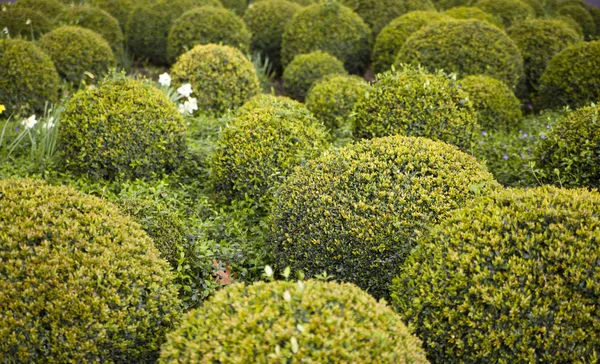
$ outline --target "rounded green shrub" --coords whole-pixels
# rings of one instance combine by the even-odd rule
[[[210,164],[211,168],[211,182],[216,195],[227,201],[250,199],[255,205],[267,210],[270,204],[274,190],[280,184],[296,165],[319,155],[326,146],[327,135],[319,122],[304,108],[285,108],[274,106],[256,107],[241,113],[223,130],[215,148]]]
[[[523,74],[523,59],[517,46],[503,31],[487,23],[474,20],[457,20],[453,21],[435,23],[417,32],[406,41],[397,55],[396,64],[401,63],[421,64],[431,71],[438,69],[443,69],[448,72],[456,72],[461,77],[479,74],[494,77],[506,83],[512,88],[516,87]]]
[[[140,6],[143,4],[149,6],[150,1],[144,0],[86,0],[86,3],[99,8],[109,13],[118,20],[122,30],[125,30],[126,25],[130,15],[132,13],[136,6]]]
[[[261,0],[252,4],[244,14],[244,20],[252,34],[251,43],[251,47],[254,52],[258,52],[267,57],[273,66],[274,71],[280,75],[283,70],[280,57],[281,49],[282,35],[286,26],[297,11],[301,9],[301,6],[293,2],[282,0]]]
[[[521,121],[522,115],[520,102],[511,89],[503,82],[488,76],[475,75],[464,78],[458,82],[467,93],[477,115],[478,122],[482,129],[509,132],[517,127]]]
[[[0,31],[8,30],[8,35],[12,38],[22,38],[30,40],[37,40],[42,34],[46,33],[52,29],[52,23],[42,14],[34,10],[26,8],[18,8],[14,6],[8,6],[5,11],[0,11]]]
[[[298,55],[292,61],[285,69],[283,75],[283,84],[285,93],[290,97],[298,100],[303,101],[308,91],[315,82],[326,76],[333,75],[345,75],[347,72],[344,67],[343,63],[330,54],[320,51],[314,51],[310,53]]]
[[[178,86],[188,83],[192,84],[193,95],[197,100],[199,108],[207,112],[221,113],[240,106],[251,97],[259,93],[260,89],[259,81],[255,70],[251,62],[237,49],[225,46],[210,44],[196,46],[191,50],[181,55],[172,68],[171,73],[173,84]]]
[[[388,286],[401,269],[404,260],[417,243],[417,239],[428,232],[429,227],[441,220],[451,211],[462,206],[478,192],[485,193],[494,188],[493,178],[475,158],[460,151],[454,146],[424,138],[394,136],[363,141],[340,149],[335,149],[297,169],[279,188],[272,211],[270,244],[278,268],[289,266],[294,270],[301,270],[310,277],[325,272],[343,281],[354,283],[376,297],[388,297]]]
[[[277,96],[269,94],[260,94],[251,98],[246,102],[238,109],[238,113],[249,111],[265,107],[271,107],[287,109],[300,109],[305,110],[306,108],[303,104],[297,101],[287,97],[283,96]]]
[[[431,0],[371,0],[367,1],[361,0],[341,0],[341,3],[357,13],[370,27],[374,37],[394,19],[406,13],[413,11],[430,11],[435,12],[436,9]]]
[[[86,77],[86,73],[90,73],[96,78],[101,77],[108,72],[110,68],[116,65],[115,57],[107,41],[94,31],[84,28],[72,26],[62,26],[46,34],[40,39],[39,44],[41,49],[48,54],[54,63],[61,78],[77,86]]]
[[[248,7],[248,3],[244,0],[220,0],[223,6],[228,9],[232,10],[235,14],[239,16],[243,16],[245,12]]]
[[[541,187],[527,190],[506,189],[479,199],[452,214],[426,237],[405,264],[402,272],[391,287],[393,302],[401,316],[411,324],[422,339],[429,361],[436,363],[453,363],[594,362],[598,355],[600,338],[597,334],[600,309],[600,271],[597,264],[600,259],[600,195],[596,192]]]
[[[122,215],[116,207],[98,198],[84,195],[69,187],[52,187],[38,180],[0,180],[0,205],[3,216],[0,220],[0,312],[0,355],[4,361],[16,363],[37,362],[116,362],[154,362],[167,333],[178,323],[181,308],[168,265],[159,255],[152,242],[136,223]]]
[[[468,20],[470,19],[482,21],[502,28],[502,24],[492,15],[487,13],[481,9],[476,7],[456,7],[448,10],[443,13],[455,19],[462,20]]]
[[[59,76],[50,57],[32,43],[23,40],[9,39],[0,39],[0,103],[5,106],[9,114],[15,113],[43,111],[46,102],[58,102],[59,90]]]
[[[56,0],[18,0],[13,7],[18,8],[23,8],[32,10],[36,11],[50,19],[56,18],[64,9],[63,4]]]
[[[373,50],[372,59],[372,68],[375,73],[381,73],[389,70],[402,46],[410,36],[411,36],[417,31],[433,22],[444,21],[450,20],[450,18],[444,14],[431,11],[414,11],[401,16],[395,19],[385,26],[377,36]]]
[[[82,90],[74,94],[67,104],[61,119],[61,126],[59,130],[59,146],[64,167],[69,171],[98,179],[115,180],[143,178],[150,178],[174,170],[177,166],[186,147],[185,140],[186,125],[174,104],[159,90],[140,81],[124,80],[103,83],[98,88]]]
[[[520,0],[530,6],[534,11],[536,17],[544,17],[546,14],[546,10],[545,8],[548,1],[549,0]]]
[[[557,20],[568,26],[571,30],[575,31],[581,38],[582,39],[584,38],[584,34],[583,29],[572,17],[559,15],[560,16],[556,16],[549,18],[552,19]]]
[[[540,80],[540,92],[543,104],[548,107],[562,107],[566,105],[576,108],[600,100],[600,41],[578,43],[568,47],[553,57],[550,61]]]
[[[174,22],[168,37],[168,56],[173,63],[178,56],[188,51],[198,44],[220,44],[229,46],[240,49],[244,54],[248,53],[251,38],[251,34],[247,29],[243,20],[230,10],[211,6],[203,6],[205,7],[196,8],[186,12]]]
[[[576,5],[569,5],[560,7],[558,13],[561,15],[570,17],[576,21],[582,28],[584,35],[586,39],[590,39],[594,37],[596,33],[596,25],[594,19],[591,14],[587,9],[582,6]]]
[[[500,20],[503,26],[507,28],[523,20],[530,18],[534,18],[536,15],[535,10],[525,2],[520,0],[480,0],[475,5],[475,6],[492,15],[499,20]]]
[[[183,320],[180,328],[169,335],[168,340],[162,348],[160,363],[230,362],[232,358],[241,362],[295,362],[400,363],[428,363],[422,350],[420,341],[411,335],[410,331],[399,319],[396,313],[383,301],[377,301],[354,285],[345,283],[310,281],[303,282],[257,282],[249,287],[239,282],[219,292],[202,307],[190,312]]]
[[[406,68],[402,72],[392,71],[377,75],[375,82],[367,93],[360,97],[355,106],[353,122],[354,126],[354,136],[358,139],[380,137],[395,135],[421,136],[436,140],[441,140],[459,147],[464,150],[469,150],[471,144],[480,132],[475,112],[466,92],[462,91],[452,80],[442,75],[427,74],[418,69]]]
[[[545,183],[568,187],[585,187],[596,188],[600,187],[600,165],[598,161],[600,154],[600,123],[598,106],[587,106],[573,112],[554,125],[546,138],[536,145],[535,156],[536,167],[540,172],[536,174],[544,184]]]
[[[433,0],[434,3],[437,9],[442,10],[447,10],[452,8],[461,7],[470,7],[476,4],[478,0]]]
[[[126,27],[126,36],[128,47],[136,58],[147,60],[158,65],[165,65],[169,64],[167,49],[168,45],[168,36],[174,22],[187,11],[197,7],[201,7],[207,5],[218,7],[222,6],[219,0],[157,0],[147,4],[142,3],[136,6],[129,16]]]
[[[589,11],[593,18],[595,23],[596,31],[596,39],[600,39],[600,8],[591,8]]]
[[[345,127],[349,128],[350,121],[354,106],[360,97],[362,97],[369,89],[369,84],[364,80],[356,76],[339,75],[328,77],[316,83],[310,90],[306,98],[306,106],[315,116],[319,120],[326,126],[333,136],[337,130]]]
[[[368,26],[358,15],[348,8],[335,1],[329,1],[312,5],[299,10],[288,23],[283,34],[281,54],[282,64],[286,67],[296,55],[305,54],[318,50],[329,53],[343,62],[347,70],[353,73],[358,73],[364,70],[369,59],[372,35]]]

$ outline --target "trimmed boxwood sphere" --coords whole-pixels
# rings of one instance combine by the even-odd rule
[[[61,126],[59,130],[59,144],[64,167],[71,172],[87,175],[93,178],[112,180],[148,178],[175,170],[186,148],[185,141],[186,125],[174,104],[159,90],[140,81],[130,80],[104,82],[99,88],[82,90],[74,94],[67,104],[61,119]]]
[[[252,34],[251,47],[254,52],[259,52],[268,58],[277,74],[281,74],[283,70],[280,57],[281,49],[282,35],[286,26],[297,11],[301,9],[301,6],[291,1],[279,0],[262,0],[254,3],[244,14],[244,20]]]
[[[252,362],[363,363],[428,363],[422,350],[420,341],[411,335],[410,331],[399,319],[396,313],[383,301],[377,301],[354,285],[345,283],[310,281],[303,282],[258,282],[250,286],[238,283],[221,290],[202,307],[192,311],[184,317],[181,327],[168,336],[168,340],[162,348],[160,363],[231,362],[233,357],[238,362]]]
[[[39,44],[41,49],[48,54],[54,63],[60,76],[67,81],[75,85],[79,85],[84,78],[86,72],[91,73],[96,78],[100,78],[108,72],[110,68],[116,65],[115,56],[106,40],[97,33],[91,30],[84,28],[72,26],[63,26],[52,31],[46,34],[40,39]]]
[[[500,20],[503,26],[507,28],[523,20],[530,18],[534,18],[536,15],[535,10],[528,4],[520,0],[480,0],[474,5],[476,6]]]
[[[84,196],[70,187],[53,187],[36,180],[2,180],[0,184],[0,261],[0,313],[0,356],[4,361],[16,363],[43,362],[65,363],[70,362],[154,362],[167,332],[171,331],[178,322],[180,314],[180,305],[167,262],[162,259],[150,239],[136,223],[122,215],[115,206],[95,197]]]
[[[372,68],[375,73],[380,73],[389,70],[402,46],[410,36],[412,36],[415,32],[433,22],[450,20],[451,18],[441,13],[430,11],[414,11],[401,16],[395,19],[385,26],[377,36],[373,50],[372,59]]]
[[[393,300],[400,315],[414,327],[419,337],[423,339],[429,360],[434,363],[513,363],[536,362],[558,363],[595,362],[600,344],[597,325],[600,320],[600,270],[597,265],[600,258],[600,196],[597,192],[542,187],[526,190],[504,190],[477,200],[451,215],[432,231],[431,235],[421,241],[416,251],[405,263],[403,270],[391,287]]]
[[[282,79],[285,93],[292,98],[303,101],[308,91],[315,82],[328,75],[345,75],[347,72],[344,67],[343,63],[330,54],[320,51],[315,51],[310,53],[296,56],[289,65],[285,68]]]
[[[18,0],[13,7],[18,8],[24,8],[36,11],[50,19],[56,18],[64,9],[63,4],[56,0]]]
[[[596,25],[594,19],[591,14],[587,9],[582,6],[576,5],[570,5],[566,6],[561,6],[557,12],[561,15],[570,17],[573,19],[581,26],[584,33],[585,38],[589,40],[595,36],[596,32]]]
[[[239,107],[246,101],[260,92],[260,86],[257,74],[251,62],[237,49],[227,46],[210,44],[196,46],[191,50],[181,55],[171,70],[173,85],[179,86],[187,83],[191,84],[194,92],[193,97],[197,98],[199,108],[205,112],[220,113]]]
[[[175,21],[169,33],[168,40],[168,54],[171,62],[174,62],[178,56],[188,51],[198,44],[218,44],[227,45],[239,49],[246,54],[249,50],[251,35],[246,26],[243,20],[230,10],[211,6],[205,6],[190,10],[185,13]]]
[[[492,15],[486,12],[479,8],[475,7],[456,7],[448,10],[443,13],[455,19],[464,20],[472,19],[482,21],[502,28],[502,23]]]
[[[427,233],[428,228],[444,218],[450,211],[463,206],[467,200],[474,197],[477,187],[482,194],[496,187],[493,178],[475,158],[460,151],[454,146],[424,138],[395,136],[364,141],[338,150],[333,150],[297,169],[279,188],[271,216],[272,233],[269,241],[278,268],[289,266],[294,270],[301,270],[310,277],[325,271],[340,280],[354,283],[378,298],[388,296],[388,286],[400,270],[404,260],[417,243],[417,239]]]
[[[50,57],[32,43],[23,40],[9,39],[2,39],[0,43],[0,103],[5,106],[9,114],[15,113],[43,111],[46,102],[54,103],[58,101],[59,91],[59,76]]]
[[[150,1],[146,0],[86,0],[86,3],[100,8],[106,11],[116,18],[124,31],[129,17],[131,13],[132,13],[136,6],[144,4],[147,6],[149,5]]]
[[[464,78],[458,82],[462,89],[469,94],[469,98],[477,115],[477,119],[482,129],[509,132],[519,125],[522,117],[521,104],[519,100],[508,86],[503,82],[491,77],[479,75],[474,75]]]
[[[283,65],[287,66],[295,56],[319,50],[329,53],[343,62],[347,70],[353,73],[358,73],[364,70],[369,59],[372,35],[368,26],[358,15],[348,8],[335,1],[313,4],[298,11],[288,23],[283,34],[281,56]]]
[[[42,34],[46,33],[52,29],[52,22],[42,14],[40,12],[26,8],[18,8],[14,6],[8,6],[5,11],[0,11],[0,31],[4,31],[4,27],[7,29],[11,38],[16,38],[18,37],[30,40],[38,39]]]
[[[396,63],[404,63],[421,64],[431,71],[438,69],[443,69],[448,72],[456,72],[461,77],[478,74],[494,77],[503,81],[513,89],[523,75],[523,59],[517,46],[503,31],[490,24],[475,20],[457,20],[453,21],[435,23],[417,32],[405,42],[397,56]]]
[[[364,94],[357,102],[354,109],[354,136],[358,139],[398,135],[421,136],[442,141],[459,146],[462,150],[469,150],[472,143],[479,133],[479,127],[474,109],[468,98],[468,94],[459,88],[452,80],[440,75],[427,74],[418,69],[407,68],[400,72],[390,71],[379,75],[368,93]]]
[[[543,104],[548,107],[562,107],[567,105],[575,108],[587,105],[591,102],[598,102],[600,98],[600,40],[591,42],[583,42],[572,45],[556,55],[551,59],[540,81],[540,91]]]

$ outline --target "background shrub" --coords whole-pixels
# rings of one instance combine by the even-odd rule
[[[46,102],[58,102],[59,86],[59,76],[50,57],[32,43],[23,40],[9,39],[0,39],[0,99],[9,114],[13,113],[42,111]]]
[[[594,19],[596,28],[596,37],[597,39],[600,38],[600,8],[593,8],[589,10],[591,12],[590,13]]]
[[[344,67],[343,63],[330,54],[320,51],[315,51],[310,53],[296,56],[292,61],[285,69],[283,75],[283,84],[285,93],[292,98],[303,101],[308,91],[315,82],[325,76],[332,75],[345,75],[347,72]]]
[[[251,98],[246,102],[238,109],[238,114],[247,111],[253,111],[253,110],[265,107],[270,107],[299,110],[300,109],[306,109],[303,104],[297,101],[287,97],[283,96],[277,96],[269,94],[260,94]]]
[[[60,76],[67,81],[75,85],[79,85],[86,75],[85,73],[91,73],[96,78],[101,77],[108,72],[110,68],[116,66],[116,61],[113,53],[107,41],[98,34],[88,29],[70,26],[63,26],[52,31],[46,34],[41,38],[39,43],[42,50],[48,54],[54,63]]]
[[[173,66],[171,73],[173,84],[179,86],[186,83],[190,83],[194,91],[193,95],[197,100],[200,109],[209,112],[222,113],[229,109],[234,109],[242,105],[246,100],[259,93],[259,81],[252,63],[238,50],[227,46],[210,44],[196,46],[191,50],[183,54]]]
[[[56,0],[18,0],[14,5],[15,8],[23,8],[28,9],[39,12],[39,13],[52,20],[58,16],[63,10],[63,4]]]
[[[600,248],[597,242],[600,237],[600,196],[594,192],[543,187],[529,190],[504,190],[480,199],[452,214],[421,242],[418,248],[407,261],[401,274],[392,285],[393,301],[402,317],[414,326],[419,337],[423,338],[428,357],[433,362],[559,362],[594,361],[600,343],[597,335],[599,275],[597,264],[600,254]]]
[[[358,73],[364,70],[369,59],[371,36],[371,32],[367,24],[356,14],[352,10],[334,1],[311,5],[298,11],[288,23],[283,34],[281,56],[283,65],[287,66],[295,56],[319,50],[329,53],[343,62],[347,70],[353,73]]]
[[[523,59],[517,46],[503,31],[487,23],[474,20],[451,21],[435,23],[428,27],[421,29],[406,41],[397,56],[396,63],[419,63],[431,71],[438,69],[443,69],[448,72],[457,72],[460,77],[477,74],[494,77],[508,84],[511,88],[515,87],[523,74]],[[455,52],[458,48],[462,52]]]
[[[106,11],[118,20],[122,30],[125,30],[126,25],[129,17],[137,5],[141,6],[144,5],[149,6],[149,1],[145,0],[86,0],[86,3],[99,8]]]
[[[540,91],[543,105],[547,107],[561,107],[567,105],[574,107],[579,107],[600,100],[600,41],[575,43],[553,57],[550,61],[540,80]]]
[[[126,80],[103,83],[99,88],[82,90],[74,94],[69,101],[63,114],[59,134],[60,149],[64,167],[73,173],[86,175],[92,178],[113,180],[121,179],[150,178],[173,170],[177,166],[185,147],[185,124],[175,106],[161,91],[139,81]]]
[[[536,15],[535,10],[525,2],[520,0],[480,0],[475,5],[475,6],[492,15],[499,20],[500,20],[503,26],[507,28],[523,20],[530,18],[534,18]]]
[[[461,20],[468,20],[470,19],[482,21],[499,27],[503,26],[501,22],[492,15],[486,12],[479,8],[475,7],[456,7],[447,10],[443,13],[453,18]]]
[[[438,10],[445,10],[457,7],[469,7],[474,5],[478,0],[435,0],[433,1]]]
[[[421,70],[406,67],[401,72],[391,71],[379,75],[370,90],[359,99],[355,106],[354,113],[354,135],[357,139],[380,137],[394,135],[422,136],[456,145],[465,150],[469,150],[479,131],[476,115],[471,103],[468,99],[468,94],[458,88],[453,81],[442,74],[435,75],[427,74]]]
[[[18,8],[14,6],[8,6],[5,11],[0,11],[0,25],[8,30],[10,37],[15,38],[19,37],[30,40],[38,39],[41,35],[51,30],[52,28],[52,22],[39,12],[26,8]]]
[[[595,36],[596,32],[596,25],[594,19],[589,11],[585,7],[577,5],[569,5],[567,6],[560,6],[558,13],[561,15],[570,17],[574,19],[582,28],[584,35],[587,40],[591,39]]]
[[[248,7],[248,3],[244,0],[221,0],[222,5],[226,8],[232,10],[235,14],[239,16],[243,16],[245,12]]]
[[[11,362],[35,362],[42,361],[65,362],[97,361],[102,362],[145,362],[155,360],[165,334],[177,324],[180,313],[180,305],[175,288],[171,284],[172,276],[166,262],[162,260],[152,242],[139,226],[123,216],[113,205],[94,197],[82,195],[70,187],[51,187],[42,182],[31,180],[2,180],[0,184],[1,219],[0,256],[3,263],[0,267],[0,309],[7,314],[0,317],[0,356]]]
[[[309,277],[326,272],[341,280],[354,283],[377,298],[388,297],[388,286],[399,271],[405,258],[415,246],[417,238],[427,233],[428,228],[473,197],[477,188],[484,194],[492,188],[493,178],[474,158],[447,144],[424,138],[395,136],[364,141],[337,150],[333,150],[297,169],[279,188],[271,216],[272,235],[269,241],[278,267],[290,266],[294,270],[301,270]]]
[[[281,281],[268,283],[258,282],[250,286],[235,284],[217,293],[205,306],[189,313],[185,318],[180,329],[173,332],[162,349],[160,363],[190,363],[197,360],[212,361],[227,361],[233,356],[241,361],[254,362],[280,361],[335,362],[363,362],[427,363],[419,343],[385,302],[378,302],[352,284],[311,281],[294,283]],[[240,317],[247,317],[244,323],[240,323]]]

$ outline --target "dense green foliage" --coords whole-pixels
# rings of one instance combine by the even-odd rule
[[[172,275],[166,262],[161,259],[151,240],[134,222],[122,215],[113,205],[95,197],[85,196],[69,187],[51,187],[37,180],[0,180],[0,261],[0,313],[0,355],[6,362],[147,362],[155,360],[166,333],[173,329],[179,320],[180,306],[176,289],[171,285]]]
[[[594,19],[589,11],[585,7],[577,5],[569,5],[567,6],[563,6],[559,8],[559,14],[565,16],[573,18],[582,28],[584,35],[586,39],[590,39],[594,37],[596,33],[596,25]]]
[[[492,15],[500,21],[503,26],[507,28],[523,20],[535,17],[536,13],[534,9],[524,1],[518,0],[480,0],[475,5],[475,6]]]
[[[282,79],[285,93],[290,97],[298,100],[303,101],[307,93],[315,82],[326,76],[339,75],[345,75],[347,73],[342,62],[330,54],[320,51],[313,51],[313,52],[296,56],[289,65],[285,68]]]
[[[250,111],[261,108],[266,107],[271,107],[289,109],[305,109],[305,106],[301,103],[297,101],[284,96],[276,96],[269,94],[260,94],[251,98],[241,106],[238,110],[239,114],[245,111]]]
[[[23,8],[33,10],[38,12],[43,15],[52,20],[58,16],[64,9],[63,4],[56,0],[18,0],[13,7],[18,8]]]
[[[456,72],[461,77],[479,74],[494,77],[505,82],[513,89],[523,75],[523,59],[517,46],[503,31],[487,23],[474,20],[458,20],[454,21],[435,23],[428,27],[421,29],[406,41],[397,56],[396,63],[419,63],[431,71],[438,69],[443,69],[448,72]]]
[[[259,81],[255,70],[252,64],[239,50],[228,46],[210,44],[196,46],[191,50],[181,55],[172,68],[173,85],[180,86],[189,82],[193,89],[193,97],[197,98],[198,107],[205,112],[222,113],[230,109],[234,109],[240,106],[251,97],[259,93]]]
[[[175,169],[185,149],[185,123],[173,103],[157,89],[140,81],[126,80],[106,82],[95,89],[82,90],[74,94],[67,104],[59,133],[61,156],[64,168],[77,174],[86,175],[92,178],[113,180],[118,179],[150,178]]]
[[[259,282],[250,286],[235,284],[219,292],[202,307],[190,312],[183,320],[181,327],[169,335],[168,340],[162,348],[160,363],[232,362],[296,362],[399,363],[427,363],[419,342],[385,302],[376,300],[352,284],[309,280],[305,282]]]
[[[243,16],[245,12],[248,7],[248,4],[246,0],[220,0],[220,1],[225,8],[232,10],[235,14],[239,16]]]
[[[434,0],[434,3],[439,10],[447,10],[452,8],[461,7],[469,7],[474,5],[479,0]]]
[[[329,53],[343,62],[347,70],[353,73],[358,73],[364,70],[369,59],[372,35],[368,26],[358,15],[348,8],[335,1],[329,1],[312,5],[299,10],[288,23],[283,34],[281,56],[283,65],[287,66],[295,56],[319,50]]]
[[[18,114],[33,111],[42,111],[46,102],[54,102],[58,101],[59,85],[59,76],[50,57],[32,43],[23,40],[5,39],[0,39],[0,103],[7,109],[8,113],[14,113]]]
[[[478,192],[486,193],[495,187],[494,179],[473,157],[461,152],[454,146],[424,138],[395,136],[364,141],[338,150],[333,150],[297,169],[278,190],[272,214],[272,236],[270,240],[278,268],[291,266],[293,270],[301,270],[311,276],[326,272],[341,280],[354,283],[376,297],[388,296],[388,286],[400,270],[404,260],[417,243],[417,239],[427,233],[428,228],[446,216],[448,212],[461,206]]]
[[[86,3],[101,8],[109,13],[118,20],[121,26],[122,30],[124,30],[130,15],[133,11],[137,5],[146,4],[150,2],[146,0],[86,0]]]
[[[421,240],[419,247],[407,261],[401,274],[392,285],[392,297],[400,315],[414,327],[419,337],[423,339],[429,360],[435,363],[485,362],[489,363],[546,362],[594,362],[598,357],[600,338],[597,334],[600,310],[600,271],[597,266],[600,256],[600,197],[597,192],[542,187],[528,190],[505,190],[480,199],[452,214],[426,238]]]
[[[15,38],[19,37],[31,40],[37,39],[43,34],[51,30],[52,28],[52,22],[42,14],[40,12],[27,8],[18,8],[14,6],[8,6],[5,11],[0,11],[0,25],[2,26],[1,30],[7,29],[10,37]]]
[[[443,13],[455,19],[464,20],[472,19],[481,21],[486,22],[490,24],[498,26],[502,26],[501,22],[492,15],[486,12],[479,8],[475,7],[456,7],[448,10]]]

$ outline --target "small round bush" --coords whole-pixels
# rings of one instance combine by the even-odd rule
[[[459,88],[452,80],[440,75],[427,74],[418,69],[406,68],[402,72],[390,71],[379,75],[369,91],[360,98],[354,107],[354,135],[357,139],[399,135],[420,136],[443,141],[456,145],[465,150],[469,150],[471,144],[479,133],[479,127],[474,109],[468,98],[468,94]]]
[[[424,138],[395,136],[364,141],[338,150],[333,150],[297,169],[281,186],[277,193],[271,217],[272,235],[269,240],[278,268],[289,266],[294,270],[301,270],[310,277],[325,272],[341,280],[354,283],[376,297],[388,297],[388,286],[400,270],[404,260],[416,244],[418,238],[427,233],[428,228],[442,219],[452,210],[461,207],[473,196],[478,188],[482,194],[494,188],[493,178],[475,158],[460,151],[454,146]]]
[[[283,96],[277,96],[269,94],[260,94],[251,98],[246,102],[238,109],[238,114],[243,112],[266,107],[273,107],[287,109],[297,109],[307,110],[305,106],[301,103],[297,101],[287,97]]]
[[[63,4],[56,0],[18,0],[13,7],[18,8],[24,8],[36,11],[50,19],[56,18],[64,9]]]
[[[578,43],[568,47],[553,57],[550,61],[540,80],[540,91],[543,104],[548,107],[562,107],[568,105],[574,108],[587,105],[591,102],[598,102],[600,98],[600,41]]]
[[[474,5],[476,6],[500,20],[503,26],[507,28],[521,21],[529,18],[533,18],[536,16],[535,11],[530,5],[520,0],[480,0]]]
[[[174,62],[178,56],[188,51],[198,44],[218,44],[227,45],[239,49],[246,54],[249,50],[251,35],[242,19],[229,10],[212,6],[203,6],[205,7],[196,8],[185,13],[175,21],[169,33],[168,40],[168,54],[171,61]]]
[[[2,180],[0,184],[0,205],[3,216],[0,220],[0,293],[0,355],[4,361],[14,363],[51,362],[59,363],[76,362],[153,362],[158,357],[158,350],[166,335],[179,321],[180,305],[168,265],[160,256],[152,242],[136,223],[122,215],[116,207],[98,198],[84,195],[69,187],[53,187],[36,180]]]
[[[585,38],[589,40],[595,36],[596,32],[596,25],[594,19],[588,10],[582,6],[577,5],[561,6],[558,12],[561,15],[570,17],[576,21],[582,28]]]
[[[287,24],[282,40],[281,58],[284,66],[290,63],[295,56],[319,50],[329,53],[343,62],[347,70],[353,73],[358,73],[364,70],[369,59],[372,35],[368,25],[353,11],[335,1],[329,1],[312,5],[299,10]]]
[[[568,187],[585,187],[596,188],[600,187],[600,165],[598,161],[600,154],[600,118],[598,106],[587,106],[573,112],[553,126],[547,137],[536,146],[535,153],[536,168],[539,169],[538,177],[545,183]]]
[[[464,20],[468,20],[470,19],[482,21],[502,28],[502,24],[492,15],[486,12],[479,8],[475,7],[456,7],[448,10],[443,13],[455,19]]]
[[[282,35],[286,26],[297,11],[301,9],[301,6],[293,2],[282,0],[262,0],[254,3],[244,14],[244,20],[252,34],[251,47],[254,52],[258,52],[267,57],[273,66],[274,71],[279,75],[283,72],[280,55],[281,49]]]
[[[373,50],[372,59],[372,68],[375,73],[381,73],[389,70],[402,46],[410,36],[412,36],[415,32],[433,22],[446,21],[452,19],[443,14],[431,11],[414,11],[401,16],[390,22],[377,36]]]
[[[22,38],[30,40],[37,40],[42,34],[46,33],[52,29],[52,22],[42,14],[37,11],[26,8],[18,8],[14,6],[8,6],[5,11],[0,11],[0,31],[8,30],[8,35],[12,38]]]
[[[369,363],[428,363],[418,341],[384,301],[377,301],[354,285],[345,283],[310,281],[303,282],[257,282],[250,286],[238,283],[221,290],[202,307],[190,312],[183,320],[181,327],[168,336],[168,340],[162,348],[160,363],[231,362],[232,358],[240,362]]]
[[[243,16],[245,12],[248,7],[248,3],[244,0],[220,0],[220,1],[225,8],[229,9],[239,16]]]
[[[54,63],[61,78],[77,86],[86,77],[85,73],[91,73],[96,78],[101,77],[108,72],[110,68],[116,65],[115,57],[109,45],[105,39],[97,33],[91,30],[79,27],[71,26],[62,26],[44,35],[40,40],[39,44],[41,49],[48,54]]]
[[[477,115],[477,119],[482,129],[509,132],[519,125],[522,117],[521,104],[519,100],[508,86],[503,82],[489,76],[473,75],[460,80],[459,84],[461,85],[463,90],[467,92],[475,110]]]
[[[59,143],[64,167],[69,171],[98,179],[115,180],[149,178],[175,170],[185,149],[185,123],[175,106],[161,91],[140,81],[125,80],[102,83],[99,88],[82,90],[74,94],[67,104],[61,119],[61,126],[59,130]]]
[[[431,71],[438,69],[443,69],[448,72],[456,72],[461,77],[479,74],[490,76],[503,81],[513,89],[523,75],[523,59],[517,46],[503,31],[490,24],[475,20],[457,20],[453,21],[435,23],[428,27],[421,29],[406,41],[397,56],[396,63],[404,63],[421,64]]]
[[[259,81],[255,70],[251,62],[237,49],[225,46],[210,44],[208,45],[198,45],[188,52],[184,53],[173,66],[171,73],[173,84],[179,86],[187,83],[191,84],[194,92],[193,97],[197,98],[199,108],[206,112],[221,113],[240,106],[251,97],[259,93],[260,89]]]
[[[600,319],[600,271],[597,264],[600,259],[600,195],[595,192],[542,187],[524,190],[507,189],[479,199],[453,214],[432,231],[431,235],[421,241],[416,251],[405,263],[403,271],[391,286],[393,301],[400,315],[411,324],[422,339],[430,361],[436,363],[509,363],[542,362],[555,363],[594,362],[600,346],[598,323]]]
[[[32,43],[23,40],[9,39],[1,39],[0,44],[0,103],[6,107],[8,113],[35,112],[43,111],[46,102],[52,103],[58,101],[59,91],[59,76],[50,57]]]
[[[306,106],[315,116],[319,120],[333,133],[337,130],[344,127],[349,127],[352,112],[355,104],[369,89],[369,84],[358,76],[352,76],[340,75],[326,78],[316,83],[310,90],[306,98]]]
[[[283,84],[285,93],[290,97],[298,100],[303,101],[308,91],[315,82],[328,75],[345,75],[347,72],[344,67],[343,63],[330,54],[320,51],[315,51],[310,53],[296,56],[292,61],[285,69],[283,75]]]
[[[145,0],[86,0],[86,3],[99,8],[111,14],[115,18],[117,19],[123,31],[124,30],[130,15],[136,7],[136,5],[140,5],[145,4],[147,7],[149,2]]]

